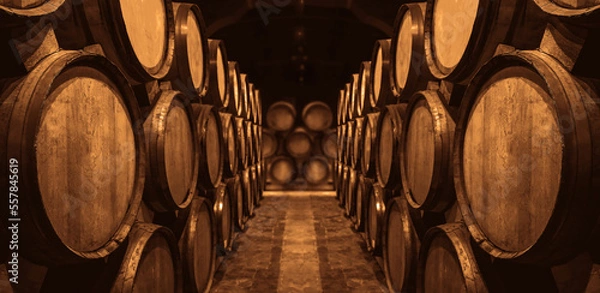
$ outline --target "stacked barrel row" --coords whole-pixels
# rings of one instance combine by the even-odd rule
[[[297,112],[295,107],[291,102],[279,101],[269,107],[266,117],[268,128],[264,129],[263,153],[267,167],[266,190],[332,190],[333,161],[336,157],[337,150],[335,129],[330,128],[333,122],[333,114],[328,104],[318,101],[308,103],[301,112],[302,125],[295,128],[297,117]]]
[[[261,106],[260,92],[240,70],[237,62],[228,60],[225,45],[221,40],[207,39],[201,10],[196,5],[165,0],[137,1],[73,1],[51,0],[47,1],[0,1],[0,36],[12,51],[0,58],[9,65],[2,70],[0,108],[0,157],[12,167],[0,170],[2,190],[10,190],[7,200],[12,208],[2,208],[2,222],[8,227],[7,220],[18,222],[18,235],[2,230],[2,260],[11,278],[18,271],[18,284],[13,285],[16,292],[206,292],[210,289],[218,256],[231,251],[236,229],[242,233],[260,198],[262,189]]]
[[[466,1],[431,0],[401,5],[397,15],[393,39],[376,41],[371,61],[364,62],[340,92],[337,115],[339,146],[335,180],[338,200],[357,231],[364,232],[367,248],[380,258],[390,292],[597,292],[600,288],[600,199],[598,195],[600,150],[598,84],[600,59],[597,55],[600,20],[598,3],[567,1]]]

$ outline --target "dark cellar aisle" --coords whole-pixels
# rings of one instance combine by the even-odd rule
[[[218,269],[214,280],[212,292],[218,293],[225,292],[361,292],[367,293],[386,292],[384,275],[373,256],[368,253],[361,237],[350,228],[350,222],[346,219],[334,196],[318,194],[278,192],[273,192],[264,197],[254,219],[250,221],[246,232],[239,235],[235,243],[234,251],[225,258]]]

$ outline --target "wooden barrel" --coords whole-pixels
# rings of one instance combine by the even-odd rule
[[[245,133],[247,139],[246,142],[246,149],[247,147],[246,156],[246,166],[250,166],[254,164],[256,156],[255,151],[255,140],[256,142],[255,134],[253,129],[253,125],[251,121],[246,120],[244,121]]]
[[[262,99],[260,91],[261,90],[255,89],[254,92],[255,101],[256,105],[256,120],[255,124],[263,126],[263,116],[262,103]]]
[[[343,107],[346,102],[345,97],[346,97],[345,93],[345,89],[341,89],[340,92],[338,99],[337,110],[337,125],[339,126],[346,122],[344,121],[343,120]]]
[[[276,154],[276,153],[278,149],[278,141],[276,137],[274,132],[268,129],[263,129],[263,140],[262,147],[263,157],[268,158]]]
[[[225,155],[223,137],[223,128],[219,113],[215,107],[207,105],[193,104],[193,107],[198,135],[198,144],[200,148],[200,162],[199,183],[206,189],[213,189],[217,187],[221,180],[223,172],[224,158]]]
[[[330,108],[326,103],[319,101],[307,103],[302,112],[302,119],[306,127],[310,130],[318,132],[327,130],[332,125],[333,119],[332,112]]]
[[[283,101],[279,101],[271,105],[268,109],[266,118],[268,127],[276,131],[286,131],[291,130],[294,125],[296,118],[296,112],[295,108],[291,103]]]
[[[204,96],[207,88],[209,79],[208,69],[208,45],[206,37],[204,19],[198,6],[193,4],[173,2],[173,7],[175,18],[175,54],[173,57],[173,64],[167,77],[167,79],[171,80],[175,88],[191,96]]]
[[[350,88],[348,94],[349,94],[347,108],[347,117],[348,121],[354,120],[357,117],[359,117],[358,106],[358,99],[360,98],[358,94],[359,92],[359,84],[360,86],[359,74],[352,74],[352,81],[350,84]]]
[[[238,144],[237,133],[235,126],[236,126],[234,118],[232,114],[223,112],[219,112],[220,117],[222,122],[223,130],[223,135],[224,149],[226,150],[226,154],[224,156],[224,164],[223,173],[224,177],[229,178],[234,177],[237,173],[238,168],[239,164],[238,159]]]
[[[144,185],[146,157],[141,114],[135,95],[120,71],[105,58],[77,51],[62,51],[46,57],[27,75],[7,87],[0,98],[0,124],[8,126],[0,127],[0,140],[4,146],[0,148],[0,156],[7,165],[18,166],[19,176],[18,194],[21,198],[19,209],[21,232],[20,252],[34,262],[50,265],[76,262],[82,259],[97,259],[109,255],[127,235],[139,209]],[[9,187],[9,168],[0,168],[2,186]],[[8,219],[7,211],[3,209],[2,214],[4,220]]]
[[[339,157],[339,161],[347,165],[347,124],[344,124],[340,126],[340,132],[338,135],[338,143],[339,151],[338,155]]]
[[[354,148],[355,136],[354,138],[355,132],[356,122],[357,121],[353,120],[352,121],[348,121],[347,126],[345,146],[346,150],[345,157],[346,155],[346,162],[351,168],[355,168],[356,167],[354,159]]]
[[[250,82],[249,83],[249,79],[247,79],[247,107],[243,117],[248,121],[254,122],[253,121],[253,120],[255,114],[255,107],[256,107],[254,99],[254,84]]]
[[[297,128],[286,137],[285,142],[286,149],[291,156],[295,158],[305,158],[311,155],[312,147],[312,138],[310,134],[303,128]]]
[[[525,8],[526,4],[516,0],[491,1],[479,0],[474,0],[458,2],[449,0],[428,0],[427,5],[424,30],[425,38],[425,53],[426,61],[433,76],[439,79],[445,79],[455,83],[466,84],[480,67],[492,57],[500,43],[513,43],[521,31],[525,31],[531,28],[521,28],[517,30],[516,23],[526,15],[521,15],[520,10]],[[520,49],[533,49],[538,47],[542,36],[538,38],[527,35],[528,40],[518,40]]]
[[[600,204],[597,194],[600,173],[596,167],[600,153],[600,111],[597,104],[598,92],[570,74],[554,58],[537,51],[519,51],[495,57],[474,78],[464,97],[455,138],[454,173],[457,197],[465,223],[480,246],[494,257],[538,263],[556,263],[578,252],[590,234],[598,217]]]
[[[254,165],[250,167],[250,175],[252,186],[253,191],[254,201],[256,207],[260,206],[261,192],[260,185],[259,187],[258,170],[257,165]]]
[[[399,9],[396,17],[394,38],[392,39],[391,48],[393,87],[395,95],[398,96],[400,101],[406,101],[417,91],[426,89],[428,80],[433,79],[426,62],[424,47],[424,21],[426,9],[426,2],[410,3],[402,5]]]
[[[370,73],[371,75],[371,61],[362,61],[359,72],[358,99],[357,104],[357,110],[358,116],[365,116],[373,110],[371,103],[371,96],[372,94]]]
[[[345,211],[345,206],[347,201],[348,193],[348,186],[350,175],[350,173],[351,169],[346,165],[342,165],[341,184],[341,192],[339,200],[340,204],[341,207],[344,208],[344,213]]]
[[[583,1],[565,0],[533,0],[544,12],[554,16],[557,16],[570,22],[594,28],[600,27],[600,2],[596,0]]]
[[[362,140],[361,173],[370,178],[376,178],[376,157],[377,151],[375,147],[376,146],[378,126],[379,116],[380,112],[375,112],[367,115],[364,125]]]
[[[153,224],[137,222],[132,228],[127,243],[127,249],[118,274],[114,282],[110,292],[181,292],[183,288],[182,277],[182,264],[176,239],[172,232],[167,228]],[[181,255],[185,255],[184,250]]]
[[[224,40],[208,39],[209,57],[208,66],[209,74],[209,81],[207,94],[201,98],[204,104],[211,104],[219,109],[228,107],[230,96],[228,92],[229,90],[229,67]]]
[[[372,187],[371,191],[368,195],[365,219],[366,220],[365,227],[366,240],[367,244],[367,249],[375,255],[380,256],[382,255],[382,238],[385,221],[386,205],[386,201],[391,196],[385,193],[391,192],[385,190],[380,183],[374,183]]]
[[[306,160],[303,164],[304,177],[309,184],[317,185],[321,184],[326,183],[329,178],[330,173],[329,162],[327,158],[323,156],[313,156]]]
[[[253,142],[252,140],[253,146],[254,155],[253,158],[253,164],[258,164],[261,159],[262,153],[262,143],[260,137],[261,133],[262,135],[262,130],[260,130],[260,126],[256,124],[252,123]]]
[[[338,153],[337,134],[335,129],[329,129],[323,133],[323,135],[321,139],[321,149],[324,155],[330,159],[334,161],[337,157]]]
[[[257,164],[256,165],[257,179],[257,183],[259,195],[259,198],[262,199],[264,195],[265,186],[264,167],[264,161],[262,161]]]
[[[243,169],[247,167],[247,147],[248,139],[245,133],[245,120],[241,117],[235,117],[236,130],[237,134],[238,146],[238,156],[239,166],[238,170]]]
[[[270,172],[270,176],[276,183],[285,185],[290,183],[296,178],[297,174],[296,165],[295,161],[291,158],[287,156],[276,156],[272,161],[269,168]]]
[[[4,22],[4,18],[7,18],[6,21],[10,20],[13,21],[12,16],[17,17],[38,17],[50,14],[56,11],[60,8],[65,4],[65,0],[34,0],[24,1],[4,0],[0,0],[0,15],[2,15],[2,20],[0,22]]]
[[[239,174],[234,177],[226,180],[225,183],[227,185],[228,193],[230,196],[233,205],[232,209],[234,213],[234,221],[236,228],[240,231],[245,231],[245,224],[247,220],[246,216],[244,213],[244,195],[240,178]]]
[[[249,219],[251,217],[254,215],[255,202],[255,198],[252,180],[250,171],[250,167],[245,169],[241,171],[242,188],[244,192],[244,201],[245,213]]]
[[[416,93],[411,99],[406,111],[405,123],[403,127],[400,145],[400,171],[403,189],[409,204],[414,208],[437,212],[446,211],[455,200],[454,185],[452,173],[452,147],[454,136],[455,123],[443,102],[441,94],[437,91],[430,90]]]
[[[228,81],[228,90],[229,100],[227,112],[240,116],[241,111],[242,103],[242,98],[241,79],[239,66],[237,61],[228,61],[228,72],[229,76]]]
[[[355,231],[359,232],[363,232],[365,229],[365,218],[366,212],[365,212],[368,207],[368,203],[367,201],[371,192],[374,182],[374,180],[365,176],[361,174],[359,178],[358,186],[356,192],[356,204],[354,217],[352,218]]]
[[[361,158],[363,155],[362,148],[364,144],[363,139],[364,133],[363,135],[364,130],[365,118],[363,117],[357,117],[354,121],[353,127],[354,133],[352,140],[352,146],[353,150],[352,151],[351,164],[356,170],[361,170]]]
[[[378,181],[384,188],[397,188],[401,181],[395,178],[400,178],[399,155],[400,138],[402,133],[404,116],[405,116],[406,104],[397,104],[385,106],[379,116],[378,127],[376,142],[376,170]]]
[[[206,198],[195,197],[188,209],[184,210],[185,215],[181,216],[187,218],[186,224],[179,242],[179,246],[181,253],[184,281],[184,292],[209,292],[211,287],[216,266],[216,252],[217,242],[215,218],[212,209],[212,202]],[[163,277],[159,275],[154,277],[159,279]],[[148,291],[140,291],[147,292],[155,291],[149,288]]]
[[[395,104],[397,100],[392,91],[393,78],[391,73],[392,69],[391,56],[391,39],[377,40],[373,51],[370,76],[372,93],[370,102],[372,107],[380,109],[389,104]]]
[[[356,196],[359,180],[359,173],[355,170],[350,167],[348,171],[347,182],[347,187],[345,193],[345,199],[344,203],[345,211],[345,215],[350,218],[354,216],[356,211]]]
[[[344,124],[348,122],[349,121],[348,112],[349,105],[350,101],[350,97],[352,88],[352,84],[350,83],[346,83],[344,88],[343,91],[343,97],[341,107],[339,110],[341,111],[341,123]]]
[[[181,92],[173,91],[163,91],[159,96],[144,124],[147,153],[146,178],[143,200],[156,212],[165,212],[184,208],[190,203],[195,191],[198,179],[200,153],[197,145],[198,137],[193,117],[194,113],[188,100]]]
[[[417,272],[417,292],[490,292],[483,278],[475,255],[472,248],[469,233],[463,223],[452,223],[435,227],[430,229],[423,240],[419,255],[419,262]]]
[[[382,244],[383,256],[383,266],[387,284],[390,292],[416,292],[415,283],[420,245],[420,241],[412,219],[418,219],[421,215],[415,215],[415,212],[410,210],[405,198],[401,196],[392,199],[388,204],[385,219]]]
[[[215,189],[210,191],[211,195],[209,197],[213,203],[213,210],[215,217],[215,221],[217,241],[218,245],[223,249],[230,252],[233,242],[234,233],[233,207],[231,195],[236,195],[230,193],[226,184],[221,184]]]

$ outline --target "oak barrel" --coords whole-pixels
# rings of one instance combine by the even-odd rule
[[[245,119],[244,124],[245,130],[244,128],[246,139],[246,143],[245,147],[247,148],[246,152],[245,165],[248,167],[254,164],[255,158],[255,137],[253,129],[253,125],[251,121],[246,120]]]
[[[399,152],[400,140],[406,108],[406,104],[397,104],[393,105],[389,105],[383,108],[379,116],[378,127],[376,141],[376,170],[378,182],[385,188],[394,188],[399,186],[400,182]]]
[[[411,99],[408,105],[400,143],[400,171],[404,193],[409,204],[414,208],[437,212],[446,211],[455,200],[454,185],[452,174],[452,150],[454,135],[455,123],[446,106],[441,95],[438,91],[430,90],[416,93]]]
[[[296,165],[295,161],[291,158],[287,156],[276,156],[271,162],[269,170],[270,170],[270,175],[273,180],[277,183],[282,184],[288,184],[292,182],[296,178],[297,174]]]
[[[241,95],[240,102],[240,107],[238,108],[237,115],[238,116],[242,118],[246,119],[247,112],[248,112],[250,108],[249,95],[248,78],[247,74],[241,73],[240,76],[240,91]]]
[[[454,160],[454,177],[461,213],[472,235],[484,250],[494,257],[528,262],[548,264],[559,262],[581,250],[597,221],[600,206],[597,194],[600,173],[598,169],[600,156],[600,110],[597,104],[598,92],[567,72],[554,58],[538,51],[518,51],[495,57],[479,71],[466,92],[460,112],[460,120],[456,128]]]
[[[262,101],[260,91],[260,90],[255,88],[254,91],[254,97],[256,105],[256,109],[255,118],[256,119],[255,124],[263,126],[262,125],[263,118]],[[334,117],[330,118],[333,119],[333,118]]]
[[[337,125],[339,126],[346,122],[342,120],[343,114],[343,107],[344,103],[346,103],[345,97],[346,97],[345,93],[345,89],[341,89],[339,94],[337,108]]]
[[[309,184],[316,185],[326,183],[329,177],[330,173],[329,161],[325,156],[313,156],[308,159],[303,163],[303,167],[304,177]]]
[[[208,69],[209,81],[208,90],[206,96],[202,97],[202,102],[206,104],[211,104],[219,109],[228,107],[230,96],[228,92],[229,90],[229,65],[224,40],[208,39],[209,56]]]
[[[372,185],[371,192],[367,195],[365,211],[366,211],[365,218],[365,230],[367,246],[367,249],[375,255],[380,256],[382,255],[382,240],[383,230],[385,222],[386,204],[387,199],[391,197],[388,193],[392,192],[391,191],[384,189],[382,185],[378,183]]]
[[[244,205],[245,209],[245,213],[247,217],[251,217],[254,215],[255,201],[255,197],[251,175],[250,168],[247,168],[241,171],[242,186],[244,193],[244,198],[245,202]]]
[[[23,0],[19,1],[9,0],[0,0],[0,14],[3,18],[2,23],[5,17],[8,19],[5,21],[14,21],[14,19],[8,17],[10,16],[23,17],[38,17],[47,15],[52,13],[56,11],[61,8],[65,4],[65,0]]]
[[[286,131],[291,130],[294,125],[296,118],[296,111],[294,106],[290,103],[284,101],[280,101],[271,105],[268,110],[266,118],[267,126],[271,129],[278,131]]]
[[[324,132],[321,139],[321,148],[324,155],[330,159],[334,160],[337,158],[338,152],[337,136],[336,131],[335,129],[329,129]]]
[[[361,174],[359,177],[358,188],[357,186],[356,195],[355,214],[353,218],[352,218],[355,231],[362,232],[365,230],[365,216],[367,213],[365,212],[368,207],[368,203],[367,201],[373,187],[374,180],[365,176]]]
[[[384,39],[376,41],[373,49],[370,78],[371,78],[371,98],[370,102],[372,107],[380,109],[389,104],[393,104],[397,102],[397,100],[392,91],[392,86],[393,82],[392,71],[393,64],[391,62],[391,39]]]
[[[360,66],[359,75],[358,93],[357,110],[357,114],[362,117],[373,111],[371,104],[371,99],[372,91],[371,86],[372,86],[370,77],[371,71],[371,61],[363,61]]]
[[[376,165],[377,151],[376,146],[378,126],[379,117],[380,113],[378,112],[368,113],[364,125],[364,129],[362,139],[362,143],[361,170],[362,174],[370,178],[376,178]]]
[[[18,161],[21,226],[21,254],[34,262],[49,265],[77,262],[83,259],[95,259],[107,256],[124,240],[137,214],[141,201],[144,184],[146,157],[141,114],[135,95],[124,77],[114,65],[103,57],[78,51],[62,51],[46,57],[26,76],[16,81],[4,91],[0,108],[0,120],[6,127],[0,127],[0,140],[4,146],[0,148],[0,156],[8,165],[12,157]],[[9,168],[0,168],[2,186],[9,186]],[[4,220],[8,218],[3,209]]]
[[[230,251],[233,243],[234,229],[232,199],[231,194],[227,188],[227,184],[220,184],[216,189],[209,191],[213,194],[209,197],[213,203],[213,210],[215,217],[215,221],[217,241],[218,245],[225,250]]]
[[[200,153],[197,143],[197,133],[193,117],[194,113],[188,100],[180,91],[162,91],[144,123],[144,128],[148,158],[146,168],[146,177],[144,195],[144,200],[155,212],[164,212],[184,208],[190,203],[195,191],[198,178]]]
[[[327,130],[332,124],[333,120],[333,116],[332,112],[330,108],[326,103],[319,101],[307,103],[302,112],[302,120],[304,124],[309,130],[318,132]]]
[[[347,177],[347,184],[344,196],[345,196],[344,205],[345,210],[344,211],[346,216],[350,218],[354,216],[356,211],[356,196],[359,180],[359,173],[355,170],[349,167]]]
[[[305,158],[311,155],[312,147],[312,143],[313,139],[306,129],[300,127],[297,128],[286,137],[285,142],[286,149],[289,154],[293,157],[298,158]]]
[[[534,0],[535,3],[545,12],[551,15],[556,16],[571,22],[581,25],[588,26],[592,28],[596,28],[600,27],[600,1],[594,0],[577,1],[573,0]]]
[[[167,228],[153,224],[137,222],[132,228],[127,243],[127,249],[122,263],[117,276],[110,291],[111,293],[124,292],[181,292],[183,288],[182,279],[182,264],[176,239],[171,231]]]
[[[175,50],[173,58],[173,63],[167,78],[172,81],[174,87],[190,95],[195,95],[204,96],[208,85],[209,76],[208,72],[208,45],[205,30],[204,18],[198,6],[193,4],[173,2],[173,7],[175,18]]]
[[[358,117],[354,119],[353,127],[354,133],[352,137],[352,149],[351,166],[358,170],[361,170],[361,158],[363,155],[362,148],[364,144],[363,142],[365,118],[363,117]]]
[[[349,97],[347,103],[347,118],[349,122],[360,116],[358,105],[358,99],[360,98],[358,94],[359,92],[359,84],[360,86],[359,74],[352,74],[352,81],[350,84]]]
[[[248,150],[247,149],[248,138],[246,137],[245,126],[245,120],[241,117],[235,117],[236,130],[237,134],[238,146],[238,157],[239,165],[238,170],[246,168],[248,163],[247,160],[248,159],[247,154]]]
[[[245,230],[245,224],[247,219],[244,213],[244,195],[239,174],[234,177],[226,179],[225,183],[227,186],[228,192],[230,196],[233,205],[232,209],[234,213],[234,222],[238,230],[243,231]]]
[[[226,152],[224,156],[224,161],[223,176],[229,178],[234,177],[237,173],[238,168],[239,164],[238,159],[238,143],[236,127],[235,121],[233,115],[229,113],[223,112],[219,112],[220,117],[222,122],[223,130],[223,136],[224,148]]]
[[[242,104],[242,98],[241,79],[239,65],[237,61],[228,61],[228,72],[229,76],[228,81],[228,90],[229,100],[228,107],[227,111],[235,115],[240,115]]]
[[[212,189],[217,187],[221,180],[223,172],[224,159],[225,153],[223,139],[223,128],[219,113],[215,107],[207,105],[192,104],[196,123],[196,128],[198,135],[198,145],[200,149],[200,170],[198,175],[199,183],[206,189]]]
[[[262,147],[263,157],[268,158],[276,154],[276,153],[278,149],[278,141],[276,137],[274,132],[268,129],[263,129],[263,140]]]
[[[355,138],[354,140],[356,121],[352,120],[346,124],[346,131],[345,150],[346,162],[350,167],[354,168],[357,166],[353,165],[354,160],[354,144]]]

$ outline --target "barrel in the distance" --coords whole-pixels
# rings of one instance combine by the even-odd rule
[[[292,156],[296,158],[305,158],[310,156],[312,149],[313,145],[312,140],[313,142],[312,136],[305,129],[301,128],[297,128],[291,133],[286,137],[285,144],[287,152]]]
[[[293,128],[296,118],[296,112],[295,107],[290,103],[281,101],[273,104],[268,109],[266,118],[268,127],[276,131],[287,131]]]
[[[286,156],[280,156],[273,158],[269,168],[271,177],[276,183],[283,184],[288,184],[292,182],[296,178],[297,174],[296,165],[295,161],[291,158]]]
[[[316,131],[323,131],[329,128],[332,124],[333,120],[333,116],[332,112],[330,108],[326,103],[318,101],[309,103],[305,106],[302,112],[302,119],[305,125],[309,130]]]
[[[330,167],[327,158],[320,156],[313,156],[304,162],[303,167],[303,171],[304,177],[309,184],[316,185],[326,183],[329,177],[330,171]]]
[[[321,148],[324,155],[329,158],[333,160],[337,158],[338,152],[337,138],[337,134],[335,129],[332,129],[325,131],[321,139]]]

